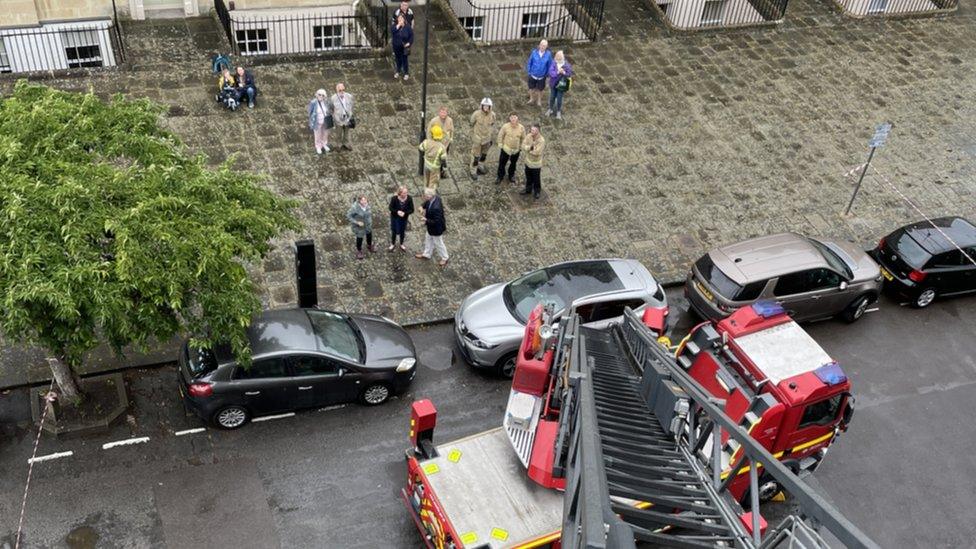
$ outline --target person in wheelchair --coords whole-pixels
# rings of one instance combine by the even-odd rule
[[[235,78],[230,71],[231,70],[224,68],[217,82],[218,91],[215,95],[215,101],[222,104],[227,108],[231,110],[236,110],[240,103],[242,90],[236,84]]]

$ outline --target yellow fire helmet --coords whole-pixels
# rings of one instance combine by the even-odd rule
[[[441,127],[439,126],[433,126],[431,129],[431,135],[433,139],[437,140],[441,140],[443,137],[443,131]]]

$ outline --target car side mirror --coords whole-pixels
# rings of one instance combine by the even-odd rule
[[[843,291],[847,289],[848,287],[848,282],[846,281],[841,281],[839,287],[840,290]]]

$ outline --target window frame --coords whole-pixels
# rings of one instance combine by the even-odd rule
[[[338,24],[320,24],[312,26],[313,48],[316,51],[328,51],[344,48],[344,25],[340,23]],[[325,34],[325,30],[330,30],[337,31],[338,34]],[[329,46],[324,45],[327,40],[333,44]]]
[[[778,276],[776,283],[773,289],[773,295],[778,298],[786,297],[805,294],[820,291],[839,288],[840,282],[845,280],[843,276],[829,268],[823,267],[817,267]],[[789,293],[779,293],[779,288],[785,277],[803,277],[803,282],[807,285],[800,291],[793,291]],[[838,278],[837,283],[820,286],[815,288],[810,286],[810,282],[812,279],[812,273],[816,271],[824,271]]]
[[[66,64],[68,69],[103,67],[105,59],[101,49],[101,42],[98,29],[72,29],[68,28],[60,31],[62,43]],[[73,37],[78,40],[72,40],[68,37]],[[75,41],[79,43],[69,44]]]
[[[264,53],[269,53],[269,46],[270,42],[268,28],[244,28],[235,30],[235,41],[241,55],[258,55]],[[252,39],[248,33],[256,33]],[[255,45],[256,49],[251,49],[250,44]],[[241,37],[243,32],[243,38]]]
[[[292,377],[290,367],[288,356],[280,355],[276,355],[253,360],[249,368],[245,368],[239,364],[235,364],[234,368],[231,375],[231,381],[271,380]],[[283,375],[278,376],[244,377],[239,377],[240,372],[251,372],[255,366],[263,362],[269,362],[274,360],[281,361],[283,367],[282,369]]]
[[[484,22],[485,16],[472,16],[459,18],[462,27],[472,40],[479,40],[483,39],[484,31]]]
[[[337,359],[315,354],[295,354],[288,357],[288,367],[291,376],[298,378],[304,378],[316,376],[322,376],[339,377],[339,373],[340,369],[350,369]],[[309,358],[316,359],[333,368],[333,371],[329,373],[325,372],[321,373],[301,373],[297,368],[297,361],[304,358]]]
[[[932,255],[932,256],[923,268],[926,270],[931,269],[951,269],[967,265],[969,261],[965,261],[965,257],[960,250],[956,248]],[[955,256],[955,263],[946,263],[938,260],[941,257],[947,257],[951,254]]]
[[[549,15],[549,11],[543,11],[539,12],[523,12],[520,30],[520,38],[545,38],[545,31],[548,27],[549,23],[548,19]],[[535,17],[535,22],[531,21]]]
[[[700,25],[704,27],[707,26],[719,26],[723,25],[727,2],[726,0],[706,0],[703,5],[703,9],[700,21]],[[710,19],[705,19],[710,5],[718,5],[718,9],[717,18],[714,17]]]
[[[0,36],[0,74],[5,73],[12,73],[12,66],[10,63],[10,55],[6,48],[5,37]]]
[[[814,426],[824,426],[829,425],[837,420],[843,409],[844,397],[844,393],[839,393],[806,405],[801,413],[797,429],[798,430]],[[834,400],[835,398],[837,403],[833,405],[833,412],[831,416],[821,415],[821,419],[814,421],[806,421],[808,412],[814,407]]]

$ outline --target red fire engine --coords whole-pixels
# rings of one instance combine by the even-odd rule
[[[740,310],[719,323],[701,323],[680,343],[676,358],[655,341],[663,330],[664,311],[646,311],[641,319],[628,310],[621,323],[604,328],[586,328],[575,314],[554,325],[551,308],[536,307],[527,323],[502,427],[445,444],[432,443],[437,411],[428,400],[413,403],[410,430],[412,448],[407,453],[408,480],[401,494],[429,548],[578,547],[595,538],[607,547],[633,547],[634,541],[669,544],[694,543],[721,546],[758,546],[763,535],[794,536],[798,520],[769,529],[758,513],[744,511],[740,501],[757,510],[759,500],[786,489],[797,497],[805,514],[816,517],[849,546],[873,547],[872,543],[789,472],[813,471],[838,433],[845,429],[853,408],[849,382],[835,362],[776,305],[760,304]],[[587,529],[585,516],[601,516],[600,527]],[[564,527],[575,533],[571,541],[561,537]]]

